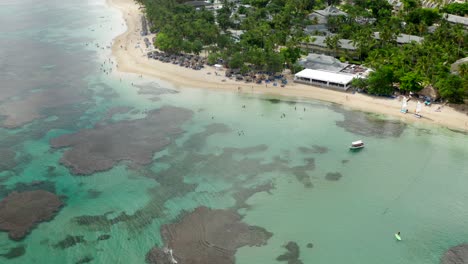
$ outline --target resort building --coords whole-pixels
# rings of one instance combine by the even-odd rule
[[[336,50],[331,49],[326,43],[327,36],[311,35],[310,38],[310,42],[306,42],[302,43],[302,47],[310,52],[324,54],[329,55],[340,56],[344,55],[356,57],[357,53],[357,49],[352,40],[346,39],[340,39]],[[414,42],[421,43],[424,38],[415,35],[399,34],[396,39],[397,44],[401,45],[408,44]],[[373,37],[378,40],[380,39],[380,32],[374,32]]]
[[[322,54],[309,53],[308,56],[298,61],[298,64],[302,66],[303,68],[308,69],[319,70],[323,70],[331,72],[339,72],[349,66],[349,64],[347,63],[343,63],[339,60],[332,56],[329,56]]]
[[[422,42],[424,38],[418,36],[405,34],[402,34],[398,35],[396,40],[397,44],[403,45],[404,44],[408,44],[414,41],[415,42],[420,43]],[[374,32],[374,38],[378,40],[380,40],[380,33],[378,32]]]
[[[444,14],[443,17],[450,23],[454,24],[458,24],[466,28],[468,27],[468,17],[456,16],[457,15],[448,14]]]
[[[363,66],[340,62],[339,60],[331,56],[320,54],[309,53],[308,56],[300,60],[299,63],[306,69],[297,73],[294,78],[295,82],[319,86],[326,88],[330,88],[338,90],[345,91],[348,89],[353,78],[366,78],[371,70]]]
[[[442,0],[444,1],[436,0],[422,0],[421,3],[422,7],[429,8],[436,8],[447,4],[456,3],[463,3],[466,1],[464,0]]]
[[[393,11],[396,12],[401,11],[403,7],[403,3],[401,1],[397,0],[387,0],[388,3],[393,7]]]
[[[324,71],[322,70],[305,69],[295,74],[294,81],[300,83],[314,85],[338,90],[345,91],[350,87],[352,81],[355,77],[359,78],[358,76],[351,74]]]
[[[331,55],[333,55],[334,51],[329,48],[326,43],[326,36],[315,35],[310,37],[311,41],[307,43],[302,43],[302,47],[306,49],[311,52],[316,53]],[[356,51],[356,47],[352,44],[351,40],[345,39],[340,39],[338,45],[338,50],[343,51],[350,53],[352,53]]]
[[[347,13],[344,12],[340,10],[334,6],[328,6],[328,7],[322,10],[317,10],[312,13],[309,15],[309,19],[313,21],[316,24],[327,24],[328,20],[328,17],[333,16],[338,16],[342,15],[343,16],[347,16]]]

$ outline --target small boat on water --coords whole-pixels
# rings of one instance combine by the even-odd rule
[[[350,147],[351,150],[355,150],[359,149],[364,148],[364,142],[361,140],[356,141],[352,142],[351,146]]]

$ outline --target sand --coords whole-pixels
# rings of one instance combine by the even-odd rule
[[[404,122],[433,124],[468,132],[468,115],[464,114],[446,106],[442,108],[440,112],[436,112],[437,104],[430,107],[424,106],[421,112],[424,118],[416,118],[412,113],[416,107],[416,100],[411,100],[408,104],[409,114],[400,114],[401,101],[394,99],[387,99],[369,96],[357,93],[353,94],[317,87],[295,83],[290,79],[285,88],[262,85],[235,81],[224,77],[224,71],[218,71],[213,67],[207,66],[203,69],[198,71],[181,67],[170,63],[165,63],[155,60],[146,58],[146,50],[143,39],[140,33],[141,24],[140,17],[142,13],[139,5],[131,0],[107,0],[108,5],[121,11],[127,26],[127,31],[114,39],[112,47],[112,54],[118,66],[116,71],[151,77],[170,82],[178,88],[198,88],[267,95],[293,98],[298,100],[313,99],[340,104],[350,109],[391,116]],[[147,36],[150,40],[153,36]]]

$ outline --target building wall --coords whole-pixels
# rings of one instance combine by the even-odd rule
[[[294,77],[294,82],[317,86],[341,91],[345,91],[350,88],[350,83],[346,84],[347,85],[335,84],[326,81],[318,80],[311,80],[306,78]]]

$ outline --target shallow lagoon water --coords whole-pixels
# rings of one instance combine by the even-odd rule
[[[176,94],[163,89],[175,89],[170,84],[116,73],[108,75],[99,70],[110,51],[104,48],[116,34],[124,30],[119,12],[107,8],[102,1],[6,1],[1,4],[0,42],[2,59],[0,78],[3,100],[0,105],[4,115],[13,114],[26,98],[35,98],[46,91],[61,91],[49,98],[21,113],[32,120],[13,128],[0,130],[0,147],[15,151],[15,166],[0,172],[1,199],[13,190],[46,188],[61,196],[65,205],[52,221],[40,224],[21,242],[10,241],[6,232],[0,233],[0,254],[5,254],[13,248],[24,247],[24,255],[9,259],[0,256],[1,263],[74,263],[87,258],[96,263],[144,263],[146,253],[154,246],[161,246],[160,225],[175,222],[182,213],[203,206],[218,209],[236,208],[245,223],[262,227],[274,234],[263,247],[241,247],[236,254],[236,263],[280,263],[274,259],[285,252],[284,244],[292,240],[299,244],[301,261],[308,263],[439,263],[440,256],[450,247],[467,241],[468,214],[466,193],[468,145],[467,136],[442,128],[402,124],[396,121],[347,110],[335,105],[322,102],[260,97],[253,95],[180,88]],[[154,154],[152,164],[138,166],[123,160],[109,170],[88,175],[74,175],[60,161],[67,148],[51,149],[50,140],[65,135],[114,123],[145,118],[148,112],[166,106],[183,107],[194,115],[180,126],[182,131],[168,146]],[[363,139],[368,146],[360,152],[348,152],[348,144],[355,139]],[[392,235],[399,230],[404,240],[397,243]],[[139,93],[140,87],[156,91],[152,94]],[[342,175],[331,181],[325,176],[330,173]],[[19,106],[8,104],[10,97],[17,101]],[[99,240],[101,235],[110,235],[109,239]],[[59,105],[56,94],[63,96]],[[28,113],[41,113],[32,118]]]

